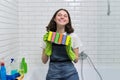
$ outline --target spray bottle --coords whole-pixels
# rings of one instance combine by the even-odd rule
[[[4,62],[2,62],[1,65],[1,71],[0,72],[1,76],[1,80],[7,80],[6,77],[6,70]]]
[[[21,75],[19,74],[21,73],[17,73],[10,75],[6,75],[7,80],[14,80]]]
[[[15,67],[17,66],[14,58],[11,58],[10,64],[11,70],[11,75],[12,75],[18,72],[17,68]]]
[[[1,64],[0,66],[0,80],[1,80]]]

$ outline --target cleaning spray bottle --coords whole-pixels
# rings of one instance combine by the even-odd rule
[[[1,65],[1,70],[0,68],[1,72],[0,70],[1,77],[1,80],[7,80],[6,77],[6,70],[4,62],[2,62]]]
[[[1,64],[0,66],[0,80],[1,80]]]
[[[16,72],[18,73],[15,73],[11,75],[6,75],[7,79],[8,80],[15,80],[16,78],[21,76],[20,73]]]
[[[10,64],[11,70],[11,75],[12,75],[18,72],[16,66],[17,66],[14,58],[11,58]]]
[[[21,63],[20,64],[20,68],[23,72],[23,74],[27,73],[27,64],[24,57],[23,56]]]

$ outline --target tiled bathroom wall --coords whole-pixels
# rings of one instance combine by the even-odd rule
[[[11,60],[9,59],[14,58],[17,62],[17,58],[19,55],[19,39],[18,32],[19,34],[18,30],[19,32],[18,28],[19,30],[18,23],[18,4],[17,0],[0,0],[0,60],[4,60],[5,62],[6,67],[8,67],[10,63]],[[8,71],[8,68],[7,69]]]
[[[41,68],[40,72],[41,71],[45,73],[41,74],[41,78],[42,80],[44,76],[45,78],[45,74],[47,71],[48,65],[45,65],[41,63],[41,57],[42,49],[40,48],[41,44],[42,37],[45,32],[45,28],[48,24],[54,13],[54,12],[60,8],[64,8],[68,10],[70,13],[72,19],[72,23],[76,33],[79,35],[81,40],[83,44],[83,49],[81,50],[84,50],[86,54],[88,54],[91,59],[102,75],[104,79],[109,80],[117,79],[120,76],[117,76],[119,70],[120,62],[120,36],[120,9],[119,7],[120,1],[116,0],[19,0],[19,28],[20,50],[20,54],[23,54],[29,62],[29,66],[36,66]],[[94,69],[89,66],[89,61],[85,60],[84,61],[85,65],[84,69],[86,67],[89,69],[85,69],[84,72],[86,79],[97,80],[99,79],[94,70]],[[80,61],[77,66],[77,68],[80,72],[80,63],[81,65]],[[109,75],[113,75],[116,77],[109,77]],[[92,72],[93,74],[90,73]],[[112,72],[114,73],[109,73]],[[90,77],[93,76],[92,78]]]
[[[43,0],[45,1],[39,0],[19,0],[19,24],[20,30],[19,28],[20,34],[19,33],[20,43],[20,53],[26,55],[30,61],[30,64],[35,64],[39,62],[41,53],[40,42],[42,39],[42,35],[44,34],[46,27],[55,11],[60,8],[64,8],[68,10],[70,12],[72,20],[73,27],[75,28],[75,32],[79,35],[80,35],[80,38],[83,43],[85,52],[90,55],[94,62],[97,63],[105,65],[108,64],[119,64],[120,60],[119,54],[120,50],[119,51],[120,45],[119,43],[120,39],[120,35],[119,37],[120,31],[120,27],[119,29],[120,22],[119,24],[120,16],[120,12],[119,5],[120,1],[116,0],[113,1],[111,0],[109,2],[104,0],[90,0],[92,1],[86,0],[51,0]],[[108,13],[109,11],[109,15]]]
[[[119,78],[120,62],[120,26],[120,4],[119,6],[120,2],[119,0],[0,0],[0,59],[4,58],[7,63],[8,59],[12,57],[18,57],[18,54],[20,54],[20,57],[25,57],[27,61],[29,68],[40,67],[40,70],[35,69],[37,74],[40,73],[36,71],[40,71],[45,73],[39,74],[40,80],[44,78],[47,71],[48,65],[48,64],[44,65],[41,61],[41,57],[42,49],[40,48],[43,34],[45,33],[45,28],[48,24],[54,13],[54,12],[60,8],[64,8],[68,10],[70,13],[72,21],[72,24],[75,30],[75,32],[79,35],[81,40],[83,44],[83,46],[82,50],[84,50],[86,54],[90,56],[91,59],[102,75],[104,79],[105,80],[116,80]],[[97,75],[89,65],[89,61],[85,60],[84,61],[85,65],[83,65],[89,69],[84,71],[85,79],[86,80],[99,80]],[[78,70],[80,70],[81,63],[79,61],[78,65],[76,65]],[[95,74],[97,77],[94,76]],[[92,78],[89,77],[93,76]],[[93,74],[90,73],[92,72]]]

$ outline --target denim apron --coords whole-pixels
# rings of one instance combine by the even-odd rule
[[[52,55],[50,56],[50,60],[48,72],[46,78],[46,80],[79,80],[78,72],[76,70],[72,62],[69,58],[66,51],[66,46],[64,45],[60,45],[52,43]]]

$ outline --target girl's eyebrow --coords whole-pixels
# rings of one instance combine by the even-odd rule
[[[57,13],[60,14],[62,13]],[[63,14],[66,15],[68,14]]]

